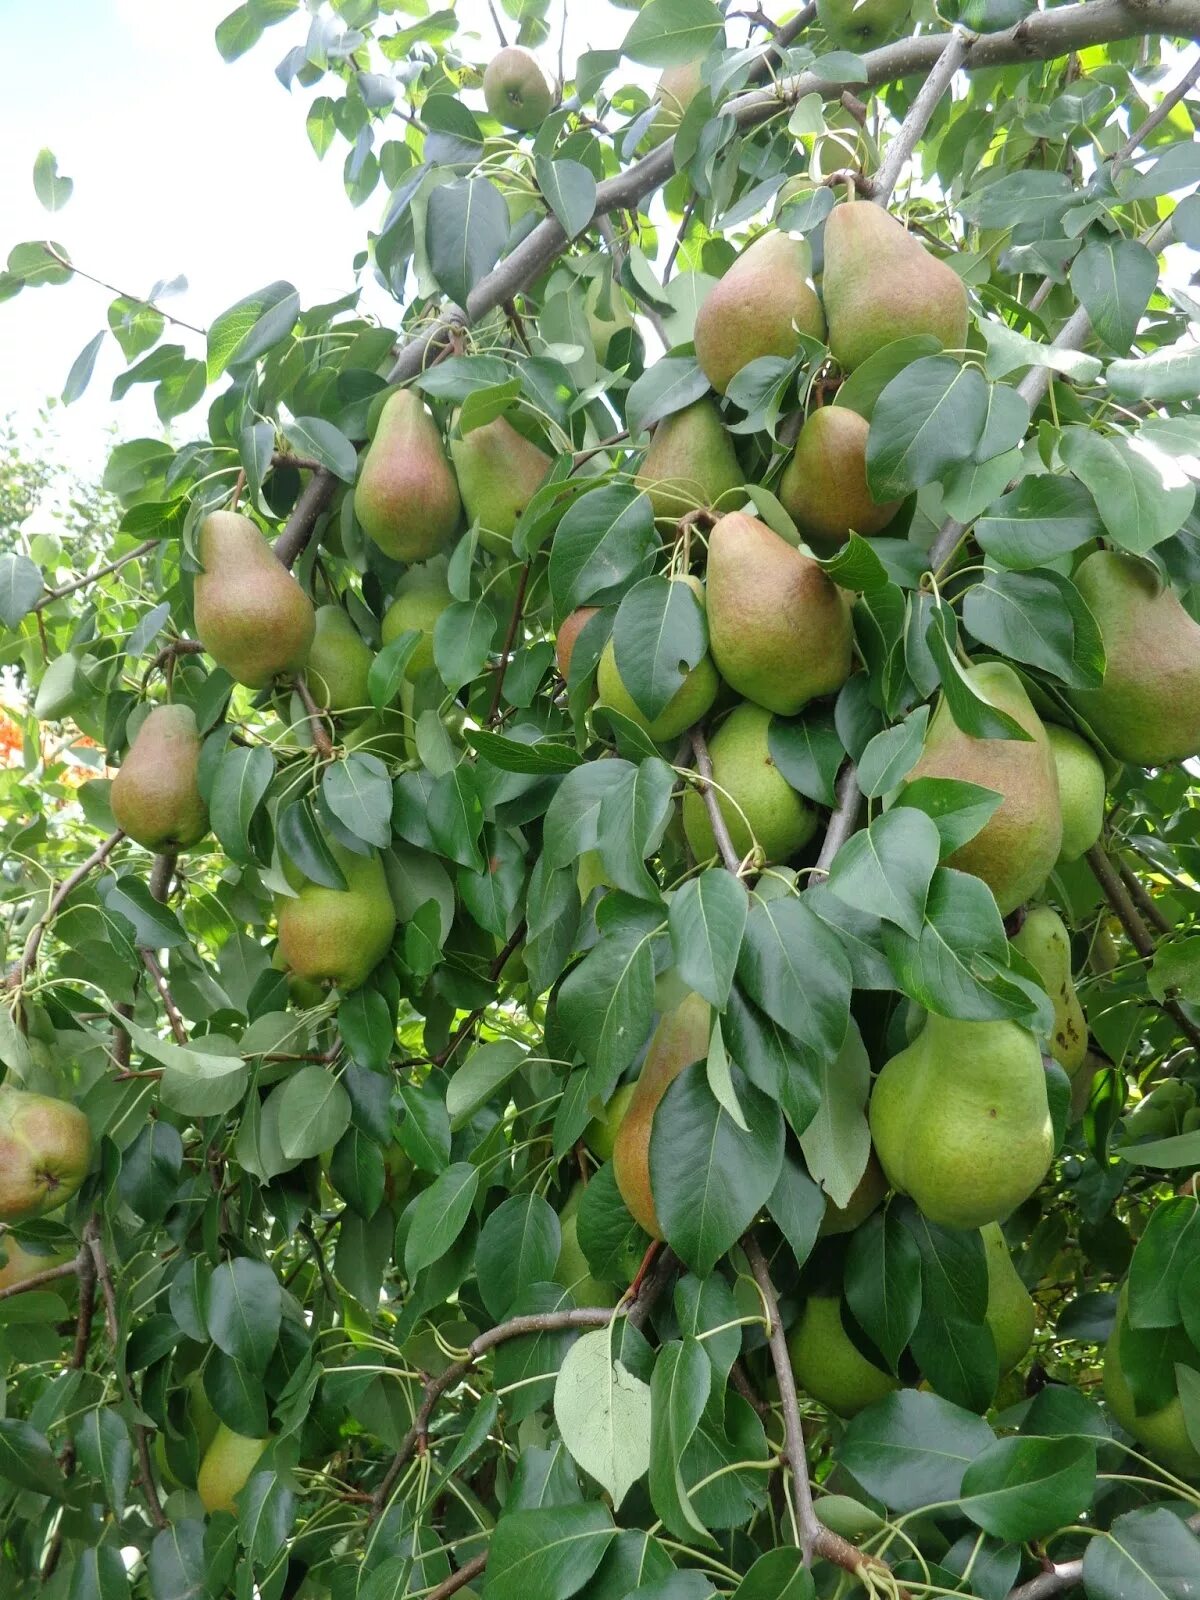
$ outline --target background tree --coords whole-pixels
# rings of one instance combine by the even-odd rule
[[[422,18],[367,0],[302,13],[292,0],[247,0],[216,31],[228,59],[280,27],[283,83],[317,89],[306,122],[318,158],[343,141],[350,201],[387,195],[357,267],[395,297],[394,327],[363,316],[358,292],[309,308],[286,281],[249,294],[199,336],[150,299],[120,293],[65,385],[76,398],[110,336],[166,422],[202,414],[188,443],[121,442],[103,479],[118,508],[52,546],[12,531],[0,568],[6,662],[28,695],[33,815],[3,779],[9,962],[0,1025],[1,1568],[7,1592],[90,1600],[187,1597],[788,1600],[838,1591],[1127,1600],[1193,1593],[1200,1576],[1200,1238],[1195,810],[1186,762],[1200,753],[1194,307],[1174,245],[1200,244],[1192,110],[1199,0],[1098,0],[1039,11],[1022,0],[969,0],[953,22],[891,3],[822,1],[780,21],[695,0],[647,0],[618,49],[554,58],[546,6],[505,0],[492,62],[446,10]],[[91,277],[56,241],[12,248],[0,299]],[[85,737],[120,770],[68,795],[47,752]],[[33,176],[49,211],[71,194],[48,151]],[[653,96],[627,81],[627,64],[662,71]]]

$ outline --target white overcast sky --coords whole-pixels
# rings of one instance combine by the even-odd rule
[[[233,64],[224,63],[213,44],[214,28],[235,0],[0,0],[5,39],[0,89],[0,264],[17,241],[42,237],[59,239],[79,266],[126,291],[145,295],[156,280],[187,276],[189,291],[163,305],[201,328],[234,300],[278,278],[294,282],[305,305],[333,298],[353,286],[351,262],[387,201],[382,185],[360,210],[352,209],[342,187],[343,140],[318,164],[304,131],[306,104],[323,89],[285,91],[272,72],[278,60],[305,36],[304,14],[271,28],[255,48]],[[60,392],[74,357],[104,324],[109,294],[78,279],[65,287],[30,291],[0,305],[0,412],[29,422],[45,396]],[[108,401],[112,381],[125,367],[114,341],[108,340],[88,392],[60,416],[59,432],[77,469],[99,469],[109,447],[105,430],[115,421],[125,437],[161,433],[147,387],[135,387],[119,406]],[[569,0],[568,51],[619,44],[633,16],[601,3]],[[42,147],[49,147],[76,189],[64,210],[47,214],[34,197],[33,161]],[[484,64],[497,45],[483,0],[457,0],[463,28],[479,33],[478,60]],[[181,339],[201,355],[202,341],[169,328],[163,339]],[[552,72],[557,43],[556,0],[554,37],[543,58]]]

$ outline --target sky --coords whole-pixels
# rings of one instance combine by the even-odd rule
[[[163,302],[163,308],[201,328],[242,296],[279,278],[295,283],[304,305],[335,298],[353,285],[351,262],[387,203],[383,186],[356,212],[341,184],[345,142],[339,139],[319,164],[304,132],[307,103],[323,89],[286,91],[274,76],[274,66],[307,31],[304,13],[269,30],[256,47],[231,65],[220,59],[213,31],[235,0],[0,0],[5,36],[0,123],[0,264],[15,242],[48,237],[61,241],[78,266],[124,291],[146,295],[156,280],[187,276],[188,291]],[[46,396],[60,393],[74,358],[104,324],[111,294],[78,278],[64,287],[29,290],[0,305],[0,417],[12,412],[27,425]],[[59,417],[58,433],[75,469],[99,470],[108,451],[108,430],[115,421],[124,437],[161,434],[148,386],[136,386],[119,406],[108,400],[112,381],[125,367],[114,340],[106,340],[89,390]],[[603,5],[572,6],[568,50],[619,43],[632,16]],[[32,182],[34,159],[45,146],[76,187],[66,207],[51,215],[36,200]],[[463,28],[479,35],[478,59],[483,65],[497,46],[483,0],[457,0]],[[164,337],[204,354],[198,337],[169,329]],[[382,294],[371,303],[386,314]],[[174,426],[186,438],[187,418]]]

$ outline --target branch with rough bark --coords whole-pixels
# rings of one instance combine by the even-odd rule
[[[68,875],[53,893],[46,910],[31,929],[22,955],[14,969],[8,974],[7,983],[9,987],[19,987],[26,979],[35,966],[40,945],[47,930],[69,896],[94,870],[105,862],[113,850],[126,835],[118,828],[104,840],[81,865]]]

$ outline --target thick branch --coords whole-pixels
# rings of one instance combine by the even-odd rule
[[[1105,895],[1142,960],[1148,964],[1155,955],[1155,941],[1146,926],[1129,892],[1100,843],[1087,850],[1086,858]],[[1196,1051],[1200,1053],[1200,1030],[1174,998],[1167,998],[1160,1004]]]
[[[898,133],[888,146],[887,153],[871,185],[871,198],[885,207],[902,171],[922,137],[940,101],[949,88],[954,75],[963,65],[976,40],[976,36],[956,26],[948,43],[934,64],[917,96],[913,101]]]
[[[1019,62],[1064,56],[1086,46],[1146,35],[1200,36],[1200,0],[1159,0],[1155,5],[1135,5],[1126,0],[1085,0],[1028,16],[1012,28],[978,39],[964,69],[971,71]],[[473,324],[536,280],[566,249],[569,241],[557,219],[548,216],[494,269],[473,286],[464,312],[453,306],[404,345],[388,377],[391,384],[409,381],[423,369],[429,349],[462,323]],[[632,207],[667,181],[674,171],[673,136],[628,169],[599,185],[591,226],[615,211]],[[863,55],[866,85],[874,88],[915,73],[930,73],[955,37],[950,31],[904,39]],[[775,87],[735,97],[721,108],[743,130],[757,126],[809,94],[837,100],[843,88],[813,72],[803,72]],[[290,568],[306,545],[317,520],[334,494],[338,480],[325,471],[311,477],[275,546],[277,557]],[[753,75],[769,72],[778,46],[786,44],[811,18],[807,7],[769,46]]]
[[[161,540],[157,538],[150,538],[119,558],[80,578],[55,589],[47,590],[32,608],[34,612],[39,612],[57,600],[88,586],[155,549]]]
[[[713,784],[713,768],[703,731],[698,726],[692,729],[689,736],[697,768],[701,780],[700,789],[722,860],[728,870],[737,877],[740,867],[740,859],[734,846],[726,823],[720,808],[717,794]]]
[[[122,830],[117,829],[98,846],[82,865],[74,870],[53,893],[46,910],[31,930],[19,962],[8,978],[9,987],[17,987],[23,982],[35,965],[39,948],[46,931],[71,893],[99,866],[104,862],[124,836]]]
[[[835,804],[817,860],[809,876],[809,886],[825,881],[828,877],[831,865],[841,847],[854,832],[857,824],[862,798],[857,781],[857,768],[853,761],[847,760],[838,778],[835,791]]]

